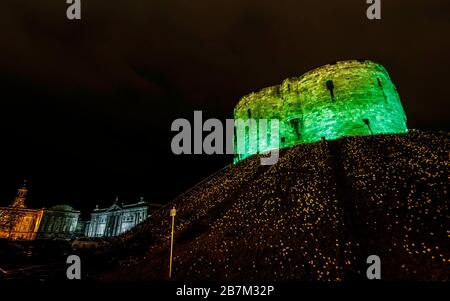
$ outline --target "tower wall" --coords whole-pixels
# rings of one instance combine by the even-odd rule
[[[323,137],[328,140],[336,139],[347,136],[395,133],[407,133],[406,118],[397,91],[386,70],[382,65],[369,61],[359,61],[353,60],[340,62],[323,66],[308,72],[299,77],[287,79],[280,85],[266,88],[261,91],[244,96],[236,106],[234,112],[234,119],[279,119],[280,125],[279,144],[280,148],[288,147],[301,143],[310,143],[320,141]],[[272,144],[264,148],[251,148],[250,145],[258,145],[258,136],[238,128],[237,131],[244,136],[245,152],[236,156],[235,161],[241,160],[257,152],[263,152],[274,148]]]

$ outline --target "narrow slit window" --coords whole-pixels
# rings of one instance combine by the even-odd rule
[[[379,86],[382,92],[385,102],[387,103],[387,99],[386,95],[384,91],[383,84],[380,78],[377,77],[378,86]]]
[[[382,82],[380,78],[377,78],[377,80],[379,87],[381,87],[382,89],[383,85]]]
[[[326,86],[330,93],[330,95],[332,99],[333,102],[335,100],[334,89],[334,84],[332,80],[328,80],[326,83]]]

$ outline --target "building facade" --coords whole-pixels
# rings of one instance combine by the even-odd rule
[[[0,207],[0,238],[11,240],[32,240],[36,239],[41,221],[44,213],[44,209],[30,209],[26,207],[25,203],[28,191],[25,181],[22,187],[18,189],[17,194],[12,204],[7,207]]]
[[[108,208],[99,209],[98,205],[91,214],[91,218],[86,225],[85,236],[90,237],[110,237],[119,235],[129,230],[145,220],[146,220],[150,213],[151,208],[160,208],[162,205],[147,203],[142,197],[137,203],[125,205],[118,202],[118,197],[112,206]]]
[[[74,238],[80,238],[85,236],[86,227],[87,223],[88,222],[79,218],[78,220],[74,234]]]
[[[41,239],[70,239],[74,234],[76,230],[77,226],[79,220],[80,212],[68,205],[58,205],[44,210],[43,216],[37,237]]]
[[[0,239],[17,240],[54,239],[59,239],[68,240],[83,237],[111,237],[119,235],[127,231],[147,219],[152,208],[156,209],[161,207],[161,205],[148,203],[142,198],[135,204],[124,205],[123,203],[119,204],[117,199],[111,207],[102,209],[96,207],[91,214],[91,219],[87,221],[80,220],[80,211],[76,210],[68,205],[57,205],[50,208],[32,209],[26,207],[25,203],[28,191],[25,181],[23,186],[19,188],[13,203],[7,207],[0,207]]]

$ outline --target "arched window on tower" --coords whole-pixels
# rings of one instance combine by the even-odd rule
[[[330,93],[330,94],[332,101],[336,100],[333,98],[335,98],[334,93],[334,84],[332,80],[328,80],[326,83],[326,86]]]

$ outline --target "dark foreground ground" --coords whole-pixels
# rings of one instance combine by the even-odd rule
[[[23,242],[11,242],[4,240],[0,240],[0,280],[24,280],[41,281],[66,279],[66,258],[71,252],[70,243],[63,241],[45,241]]]

